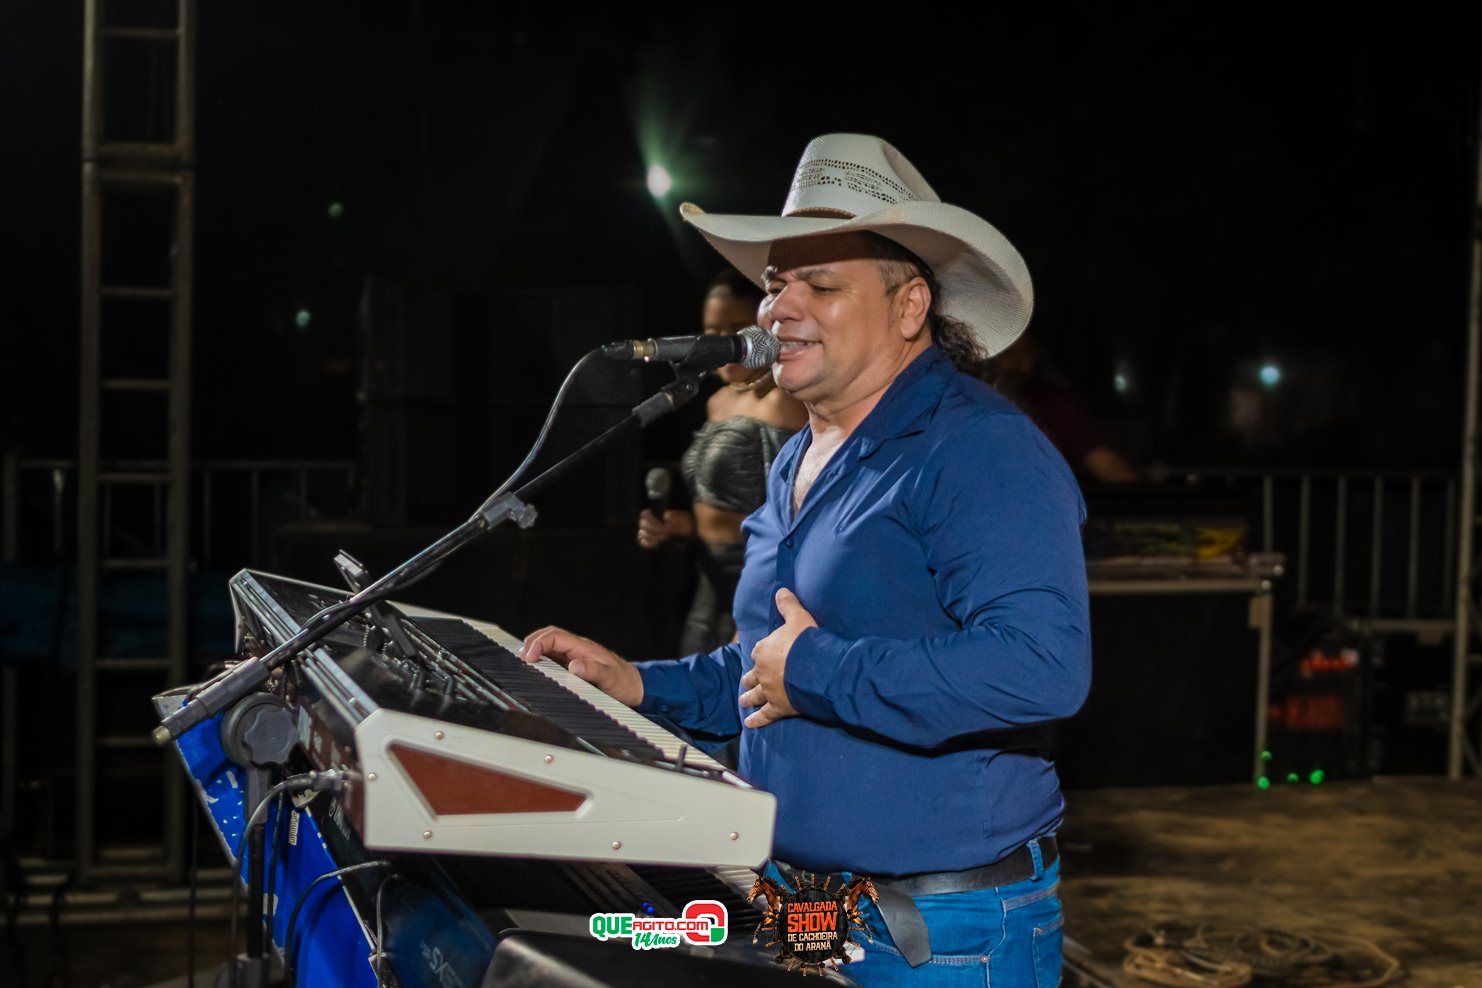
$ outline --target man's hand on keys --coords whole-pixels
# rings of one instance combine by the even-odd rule
[[[566,668],[573,674],[628,706],[637,706],[643,698],[643,683],[637,669],[624,659],[594,641],[554,626],[550,626],[531,633],[524,640],[519,657],[532,665],[544,655]]]

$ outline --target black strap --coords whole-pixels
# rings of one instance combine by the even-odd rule
[[[918,967],[930,960],[932,956],[929,931],[917,906],[910,895],[893,886],[876,884],[878,898],[877,905],[892,940],[911,968]]]

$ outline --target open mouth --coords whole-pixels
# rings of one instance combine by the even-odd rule
[[[804,349],[818,345],[817,341],[787,340],[779,340],[779,347],[780,354],[796,353]]]

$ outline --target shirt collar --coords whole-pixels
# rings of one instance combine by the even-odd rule
[[[933,344],[919,355],[896,377],[875,407],[857,428],[860,439],[860,457],[865,457],[874,452],[884,441],[921,431],[932,414],[956,369],[946,353]]]

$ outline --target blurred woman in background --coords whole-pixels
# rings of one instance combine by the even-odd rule
[[[680,656],[709,651],[731,642],[735,630],[730,611],[744,556],[742,520],[764,502],[766,477],[779,449],[807,421],[804,406],[775,386],[770,368],[754,370],[730,363],[715,372],[722,383],[707,401],[706,420],[682,455],[681,468],[693,510],[643,511],[639,517],[638,544],[649,551],[674,540],[693,540],[697,574],[696,589],[681,632]],[[755,323],[762,290],[729,267],[709,284],[702,312],[704,334],[733,334]]]

